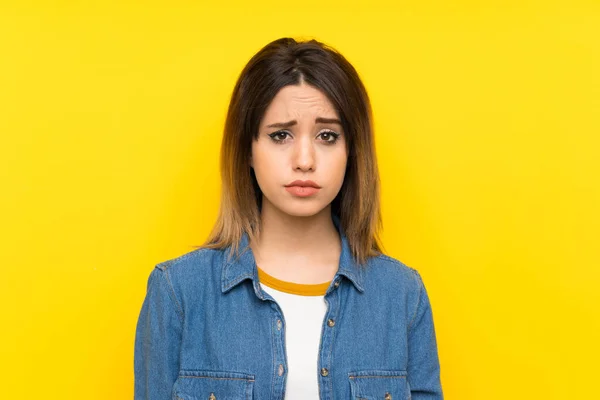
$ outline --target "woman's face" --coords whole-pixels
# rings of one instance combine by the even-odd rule
[[[299,85],[289,85],[281,89],[268,107],[260,124],[258,139],[252,142],[251,166],[254,170],[258,184],[263,194],[262,208],[273,207],[289,215],[298,216],[312,216],[329,206],[338,193],[343,183],[348,155],[345,136],[336,110],[324,94],[315,87],[303,83]],[[297,180],[314,182],[318,188],[300,187],[292,183]]]

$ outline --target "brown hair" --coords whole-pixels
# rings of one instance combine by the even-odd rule
[[[226,118],[222,141],[220,165],[222,184],[221,200],[218,218],[208,238],[201,247],[210,248],[224,248],[230,246],[238,253],[238,243],[245,231],[251,243],[260,231],[260,212],[262,204],[262,194],[253,171],[249,163],[252,141],[258,139],[259,124],[273,98],[284,86],[301,84],[302,80],[322,91],[332,103],[340,117],[347,140],[348,158],[344,181],[338,194],[331,204],[331,211],[340,218],[342,232],[346,235],[354,259],[362,265],[368,257],[379,255],[382,248],[378,233],[382,226],[380,207],[380,183],[374,143],[371,105],[365,88],[353,66],[337,51],[324,43],[314,40],[299,42],[291,38],[281,38],[268,44],[252,57],[241,73],[234,87]]]

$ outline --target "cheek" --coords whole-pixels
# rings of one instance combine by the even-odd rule
[[[335,178],[340,178],[344,176],[347,164],[347,156],[345,152],[341,152],[343,153],[338,154],[334,157],[331,157],[329,160],[327,169],[331,172],[331,175],[337,177]]]
[[[278,171],[282,170],[281,165],[284,160],[272,151],[267,151],[259,145],[253,147],[252,154],[253,167],[256,178],[259,184],[263,189],[263,191],[274,184],[278,181],[277,177]]]
[[[262,170],[270,169],[273,165],[282,163],[281,156],[275,152],[271,150],[270,151],[261,146],[257,146],[253,150],[253,162],[255,169]]]

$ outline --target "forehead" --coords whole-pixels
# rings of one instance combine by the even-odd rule
[[[298,85],[288,85],[284,87],[278,92],[269,105],[265,113],[265,123],[269,119],[274,118],[303,116],[301,114],[308,114],[308,116],[335,117],[339,117],[333,105],[324,93],[318,89],[305,83]]]

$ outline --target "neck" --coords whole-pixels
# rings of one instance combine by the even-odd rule
[[[321,282],[331,275],[331,271],[336,271],[341,251],[341,239],[331,217],[331,204],[317,214],[310,216],[295,216],[284,213],[263,199],[263,206],[261,212],[261,226],[259,236],[251,245],[257,264],[267,272],[277,277],[292,280],[296,278],[306,282],[312,279]]]

